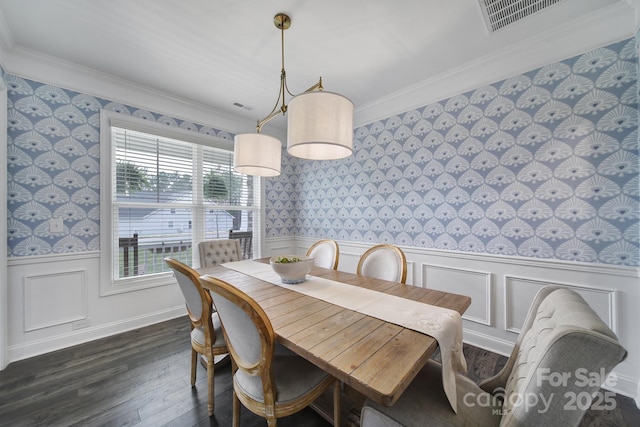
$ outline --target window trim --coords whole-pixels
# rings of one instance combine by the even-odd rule
[[[111,213],[112,205],[112,138],[111,127],[118,127],[184,141],[191,143],[229,151],[233,151],[233,141],[161,124],[105,110],[100,110],[100,186],[100,216],[100,297],[173,284],[175,280],[170,272],[160,273],[147,276],[134,276],[115,280],[112,276],[113,268],[113,249],[112,232],[114,225]],[[199,213],[193,216],[193,236],[205,236],[204,222]],[[264,204],[264,185],[261,185],[260,200],[260,208],[257,213],[260,217],[260,223],[264,224],[265,209]],[[193,259],[198,259],[197,245],[192,245]],[[202,174],[201,170],[195,169],[194,174]]]

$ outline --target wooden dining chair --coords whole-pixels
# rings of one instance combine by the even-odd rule
[[[218,265],[226,262],[239,261],[242,259],[242,253],[239,240],[233,239],[215,239],[198,242],[198,246],[200,263],[200,267],[208,267]]]
[[[565,288],[549,286],[540,290],[532,303],[518,339],[506,364],[498,374],[477,384],[461,374],[456,374],[457,414],[452,410],[443,391],[441,365],[430,360],[396,402],[388,408],[371,401],[366,401],[361,414],[361,427],[421,427],[427,425],[524,427],[531,426],[577,426],[594,398],[600,399],[600,403],[609,401],[605,396],[594,396],[611,370],[625,359],[627,353],[611,330],[576,291]]]
[[[339,250],[338,243],[334,240],[328,239],[324,239],[316,242],[307,250],[306,255],[314,258],[314,265],[325,268],[337,270],[339,259]]]
[[[185,299],[188,314],[191,324],[191,344],[192,348],[191,369],[191,386],[195,387],[198,354],[203,355],[206,361],[208,390],[208,412],[210,416],[214,414],[214,378],[215,366],[225,363],[229,357],[229,352],[224,338],[218,313],[213,310],[212,300],[209,292],[203,289],[199,281],[199,274],[186,264],[172,258],[165,258],[165,262],[172,270]]]
[[[406,257],[403,251],[396,246],[388,244],[380,244],[370,248],[362,254],[359,260],[356,271],[358,275],[377,278],[390,281],[405,283],[407,274],[407,264]]]
[[[200,280],[202,285],[209,289],[223,326],[223,331],[231,355],[233,370],[233,427],[240,427],[240,402],[252,412],[265,418],[269,426],[276,426],[277,419],[298,412],[311,404],[330,386],[334,386],[334,426],[339,426],[340,418],[340,392],[339,381],[303,358],[291,352],[274,352],[276,345],[276,336],[271,322],[261,307],[248,295],[226,282],[210,276],[201,276]]]

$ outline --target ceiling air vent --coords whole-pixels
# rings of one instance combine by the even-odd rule
[[[238,102],[234,102],[233,105],[236,107],[244,109],[250,111],[252,110],[252,107],[248,106]]]
[[[479,0],[480,5],[488,28],[490,32],[494,32],[500,29],[550,6],[563,0]]]

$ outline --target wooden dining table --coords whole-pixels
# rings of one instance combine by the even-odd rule
[[[229,283],[251,296],[262,308],[270,319],[279,342],[289,349],[313,363],[363,395],[383,405],[390,406],[397,400],[439,345],[434,338],[416,331],[344,308],[334,304],[290,290],[222,266],[215,266],[197,269],[200,274],[213,276]],[[454,310],[462,314],[470,306],[471,298],[467,296],[367,277],[313,266],[310,275],[369,289],[404,298]],[[256,261],[269,263],[268,258]]]

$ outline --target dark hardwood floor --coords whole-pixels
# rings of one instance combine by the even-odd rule
[[[190,388],[190,369],[189,322],[185,317],[13,363],[0,373],[0,426],[163,426],[231,426],[231,374],[230,363],[216,370],[216,406],[214,418],[207,415],[206,370],[199,364],[196,388]],[[640,426],[640,411],[631,399],[618,395],[614,411],[588,411],[581,426]],[[469,377],[476,381],[491,375],[503,366],[506,358],[465,344],[464,352],[469,366]],[[331,425],[312,410],[306,409],[300,413],[278,420],[281,427],[318,427]],[[243,408],[241,426],[246,427],[267,425],[264,420]],[[346,413],[343,425],[358,425],[357,413]]]

